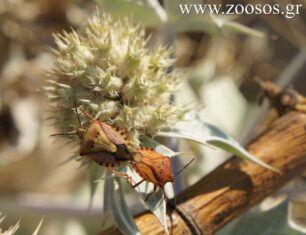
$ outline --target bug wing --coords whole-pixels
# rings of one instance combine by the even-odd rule
[[[147,181],[151,182],[156,185],[158,185],[162,187],[168,182],[172,182],[174,181],[174,177],[172,173],[171,167],[170,158],[169,158],[158,153],[153,150],[147,149],[142,149],[138,151],[138,158],[136,155],[136,159],[137,163],[134,164],[134,167],[139,175],[144,179]]]
[[[85,133],[81,142],[80,155],[85,155],[89,153],[96,152],[107,151],[111,153],[115,153],[117,149],[115,145],[109,140],[101,127],[100,123],[98,121],[94,121],[88,128]]]
[[[111,126],[102,122],[101,121],[101,126],[105,134],[111,143],[115,144],[115,145],[117,149],[115,153],[116,159],[129,160],[133,160],[132,154],[130,153],[129,148],[129,141],[127,135],[124,135]]]
[[[146,181],[153,183],[155,185],[159,185],[159,179],[155,171],[154,173],[154,168],[152,171],[152,169],[145,161],[141,161],[136,163],[132,162],[132,165],[135,171],[138,173],[140,177]]]
[[[134,159],[133,160],[133,155],[131,153],[128,149],[126,145],[120,144],[121,145],[116,145],[117,150],[114,154],[114,155],[116,158],[116,159],[124,161],[133,161]]]
[[[97,153],[90,153],[86,155],[86,156],[90,158],[98,164],[101,165],[107,166],[111,166],[115,165],[116,161],[115,157],[111,154],[107,152],[101,152]]]
[[[116,145],[126,144],[125,140],[122,136],[116,129],[109,125],[101,122],[101,127],[109,141]]]

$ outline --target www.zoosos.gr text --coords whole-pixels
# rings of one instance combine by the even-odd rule
[[[293,18],[297,15],[299,15],[301,10],[302,4],[287,4],[283,10],[281,9],[280,4],[248,4],[244,5],[240,4],[223,4],[225,5],[219,4],[179,4],[179,7],[182,14],[188,15],[194,13],[198,15],[207,13],[221,15],[240,15],[245,14],[249,15],[253,14],[258,15],[267,15],[271,14],[276,15],[284,15],[285,18],[289,19]]]

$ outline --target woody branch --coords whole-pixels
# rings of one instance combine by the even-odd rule
[[[266,197],[274,193],[293,178],[300,175],[306,168],[306,112],[291,111],[271,124],[265,131],[248,145],[247,149],[252,154],[276,168],[282,170],[281,175],[260,167],[250,162],[243,161],[236,157],[230,159],[201,180],[178,195],[177,200],[179,213],[174,212],[172,226],[173,234],[212,234],[229,222]],[[136,222],[142,234],[163,234],[162,228],[152,214],[147,213],[136,217]],[[100,234],[121,234],[116,227],[110,229]],[[185,216],[185,223],[183,219]]]

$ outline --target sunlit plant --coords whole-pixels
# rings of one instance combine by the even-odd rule
[[[146,47],[145,30],[139,25],[134,26],[128,19],[113,21],[109,15],[102,15],[96,14],[89,22],[83,33],[79,35],[75,32],[59,34],[55,34],[55,41],[58,47],[55,53],[57,57],[56,65],[50,73],[50,84],[48,88],[50,100],[53,106],[54,121],[59,124],[58,128],[63,131],[69,132],[76,121],[75,115],[70,110],[74,101],[80,104],[84,104],[89,112],[104,121],[120,129],[128,129],[131,133],[134,147],[139,147],[139,135],[153,135],[159,130],[169,127],[182,118],[184,113],[183,109],[174,105],[169,102],[169,96],[177,89],[182,77],[175,71],[167,74],[167,68],[175,63],[170,57],[171,49],[161,45],[151,51]]]
[[[78,32],[73,31],[54,35],[57,47],[54,51],[57,59],[53,69],[48,72],[48,84],[45,88],[48,93],[51,112],[51,119],[60,133],[72,133],[66,136],[75,143],[79,144],[78,136],[73,134],[80,125],[73,105],[83,108],[94,117],[120,130],[125,129],[130,133],[131,148],[136,149],[142,146],[147,146],[166,156],[171,157],[177,155],[172,150],[154,141],[152,137],[157,136],[176,137],[190,139],[202,144],[210,144],[251,160],[267,168],[275,170],[268,165],[253,157],[231,138],[219,129],[196,118],[191,119],[187,114],[187,110],[170,102],[170,97],[178,89],[183,77],[175,69],[168,73],[168,68],[174,65],[174,61],[171,57],[172,48],[162,45],[149,49],[143,26],[133,24],[129,19],[115,20],[109,15],[98,13],[90,19],[86,27]],[[127,210],[122,188],[122,182],[118,181],[119,189],[119,198],[115,194],[114,178],[107,177],[105,184],[105,199],[119,228],[127,234],[134,234],[139,233],[131,215]],[[166,216],[166,204],[162,192],[158,191],[146,201],[147,206],[157,217],[167,233]],[[145,183],[135,189],[143,200],[152,189],[152,185]],[[118,169],[130,175],[135,182],[139,182],[139,176],[128,165]],[[81,121],[84,126],[89,125],[84,116]]]

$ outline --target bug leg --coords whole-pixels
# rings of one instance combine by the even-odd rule
[[[80,110],[83,114],[93,121],[98,120],[96,119],[90,114],[81,107]]]
[[[157,188],[157,187],[155,184],[154,187],[152,191],[146,196],[145,201],[146,202],[152,194],[156,192]]]
[[[124,173],[114,170],[110,167],[107,167],[107,169],[116,175],[122,177],[126,179],[129,184],[132,184],[132,181],[131,176],[127,175],[129,174]]]
[[[142,179],[142,180],[135,184],[130,187],[135,188],[137,187],[146,180]]]

